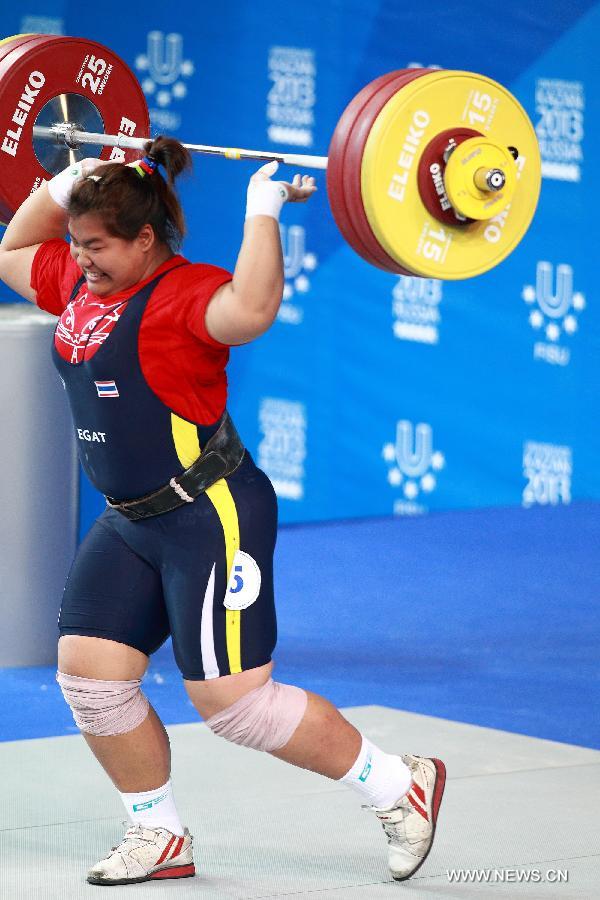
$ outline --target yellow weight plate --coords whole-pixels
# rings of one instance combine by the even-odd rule
[[[402,266],[421,276],[451,280],[462,279],[482,274],[501,262],[517,245],[527,230],[536,208],[541,182],[541,162],[535,131],[523,108],[507,89],[485,76],[459,71],[438,71],[423,76],[402,87],[387,103],[373,124],[366,142],[361,165],[361,189],[366,214],[373,233],[387,253]],[[516,163],[516,182],[512,201],[488,220],[455,226],[444,224],[431,216],[421,200],[417,183],[418,158],[431,139],[442,131],[465,126],[480,132],[493,143],[503,147],[515,146],[520,153]]]
[[[465,217],[477,220],[488,220],[505,208],[512,200],[516,186],[518,171],[513,157],[507,148],[492,142],[488,139],[475,137],[462,142],[451,154],[444,173],[444,185],[451,205]],[[488,179],[492,184],[502,184],[496,191],[489,186]]]

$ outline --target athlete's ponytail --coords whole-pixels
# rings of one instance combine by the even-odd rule
[[[175,139],[160,136],[145,145],[146,157],[137,165],[112,164],[96,168],[93,175],[83,179],[73,189],[68,208],[69,215],[74,218],[87,213],[97,213],[109,233],[127,240],[133,240],[139,233],[144,224],[149,223],[153,228],[158,240],[177,250],[185,233],[185,223],[184,214],[174,189],[175,179],[185,170],[191,167],[190,153]],[[166,172],[166,180],[161,173],[161,168]]]

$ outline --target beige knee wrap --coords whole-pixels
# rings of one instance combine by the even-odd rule
[[[234,743],[255,749],[269,752],[280,749],[288,742],[300,723],[306,709],[308,697],[305,691],[297,687],[278,683],[270,679],[264,685],[248,693],[229,707],[206,720],[207,726],[216,734]]]
[[[65,699],[72,711],[76,725],[83,731],[96,735],[111,735],[129,732],[142,723],[148,714],[149,702],[140,689],[141,680],[119,681],[106,681],[89,679],[57,672],[57,679]]]

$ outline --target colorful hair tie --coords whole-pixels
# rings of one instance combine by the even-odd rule
[[[147,175],[151,175],[156,171],[158,164],[155,159],[150,156],[146,156],[139,160],[129,164],[137,173],[142,179]]]

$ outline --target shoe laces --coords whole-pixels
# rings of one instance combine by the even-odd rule
[[[406,839],[405,822],[405,817],[408,811],[402,810],[402,820],[394,823],[390,822],[381,822],[384,831],[389,841],[403,841]]]
[[[402,797],[394,807],[388,811],[392,811],[397,815],[400,811],[401,817],[400,821],[388,822],[380,820],[382,827],[389,841],[404,841],[406,837],[405,821],[407,817],[412,811],[405,803],[405,797]],[[377,808],[369,805],[362,805],[362,809],[376,812],[381,811]]]
[[[146,829],[139,823],[131,824],[125,821],[121,824],[129,826],[126,831],[124,836],[120,843],[116,846],[111,848],[111,852],[119,850],[120,852],[129,850],[139,846],[144,843],[155,843],[155,838],[143,833],[152,829]]]
[[[406,821],[413,811],[407,804],[403,796],[394,810],[397,816],[399,810],[401,816],[401,820],[394,822],[381,822],[382,826],[386,835],[390,841],[402,841],[406,840]]]

